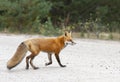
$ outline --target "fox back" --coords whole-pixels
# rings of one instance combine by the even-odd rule
[[[72,42],[72,40],[71,33],[65,32],[65,34],[61,36],[54,38],[41,38],[31,39],[24,42],[28,47],[29,51],[33,52],[33,50],[36,54],[40,51],[51,53],[57,53],[61,51],[59,50],[62,50],[65,46],[65,42],[69,41]]]

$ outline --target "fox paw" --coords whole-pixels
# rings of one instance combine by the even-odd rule
[[[66,67],[66,65],[61,65],[61,67]]]

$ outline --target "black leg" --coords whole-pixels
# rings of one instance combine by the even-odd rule
[[[33,65],[33,60],[35,56],[31,56],[31,58],[30,63],[33,69],[37,69],[40,68]]]
[[[55,54],[55,56],[59,65],[62,67],[66,67],[66,65],[62,65],[60,61],[59,54]]]
[[[49,65],[52,64],[52,57],[51,56],[53,55],[48,53],[48,56],[49,62],[44,64],[47,66]]]
[[[29,59],[31,55],[30,55],[26,57],[26,69],[29,69]]]

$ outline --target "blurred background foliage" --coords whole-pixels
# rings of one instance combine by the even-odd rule
[[[113,34],[116,33],[118,34],[118,38],[120,39],[119,35],[120,33],[120,0],[0,0],[0,30],[1,32],[24,33],[37,33],[46,35],[59,34],[64,30],[71,30],[77,33],[80,33],[80,37],[86,37],[84,36],[90,37],[90,35],[91,33],[95,35],[97,39],[98,38],[103,37],[102,32],[110,34],[108,35],[111,39],[113,38]]]

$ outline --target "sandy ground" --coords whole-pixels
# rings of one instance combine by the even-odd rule
[[[68,66],[64,68],[59,67],[59,66],[53,54],[52,58],[53,56],[53,64],[49,66],[46,67],[45,64],[47,61],[48,63],[47,54],[42,52],[35,58],[34,63],[35,65],[40,67],[41,68],[37,70],[33,70],[30,66],[30,69],[28,70],[25,69],[25,57],[24,59],[19,65],[11,70],[8,70],[6,67],[6,63],[13,55],[18,45],[23,41],[29,38],[34,38],[39,36],[21,35],[12,35],[0,34],[0,82],[120,82],[120,42],[110,41],[93,40],[81,39],[74,39],[77,44],[73,46],[70,45],[65,48],[65,49],[61,51],[60,56],[62,64],[66,64]],[[28,51],[27,55],[31,54]]]

